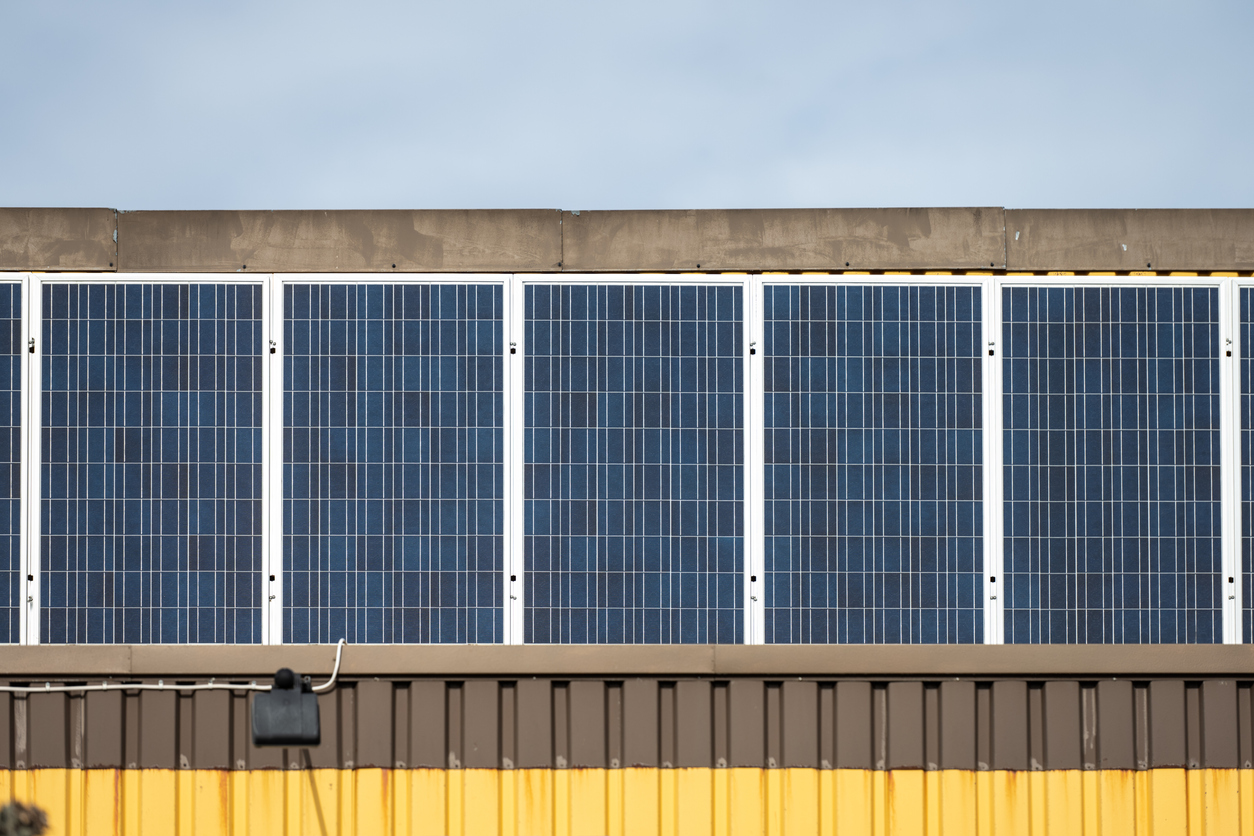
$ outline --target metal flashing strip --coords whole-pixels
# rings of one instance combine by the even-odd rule
[[[762,646],[736,645],[352,645],[344,657],[343,677],[413,677],[417,671],[426,678],[527,677],[792,677],[1067,678],[1254,678],[1254,647],[1246,645],[838,645]],[[329,672],[332,645],[238,646],[198,645],[82,645],[76,646],[10,647],[5,651],[0,676],[7,680],[201,676],[242,677],[269,675],[283,665],[305,673]]]
[[[258,685],[255,681],[250,683],[230,682],[217,682],[212,678],[207,682],[171,682],[167,684],[163,679],[154,684],[142,682],[103,682],[99,684],[54,684],[46,682],[42,685],[0,685],[0,693],[25,695],[62,693],[79,694],[113,691],[126,692],[151,690],[187,693],[218,690],[233,691],[270,691],[274,687],[270,685]],[[328,680],[312,687],[314,693],[327,692],[335,686],[340,670],[345,642],[342,638],[336,645],[335,660]]]

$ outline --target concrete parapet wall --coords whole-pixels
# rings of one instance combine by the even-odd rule
[[[703,272],[973,270],[1049,272],[1054,271],[1254,271],[1254,209],[1051,210],[953,207],[937,208],[600,211],[573,212],[553,210],[118,211],[110,209],[0,209],[0,270],[162,272]]]

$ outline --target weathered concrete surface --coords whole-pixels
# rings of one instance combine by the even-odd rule
[[[140,272],[171,271],[321,272],[495,272],[557,270],[561,249],[560,214],[555,210],[386,210],[380,211],[244,211],[125,212],[119,213],[120,270]]]
[[[560,212],[556,210],[276,211],[115,212],[110,209],[0,209],[0,270],[180,272],[549,272],[941,270],[1080,271],[1254,271],[1254,210],[1051,210],[983,208],[902,208]]]
[[[1003,212],[1001,208],[810,209],[563,212],[564,271],[732,270],[811,270],[1000,269],[1005,264]]]
[[[65,271],[112,271],[116,262],[116,213],[113,209],[0,208],[0,270]]]
[[[1132,210],[1019,209],[1006,211],[1007,269],[1013,271],[1254,271],[1254,209],[1154,209]]]

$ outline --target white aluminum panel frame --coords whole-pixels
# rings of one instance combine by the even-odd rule
[[[714,274],[192,274],[132,274],[0,274],[0,280],[23,284],[23,342],[33,348],[22,367],[21,477],[24,496],[20,521],[22,573],[34,579],[20,584],[28,601],[18,610],[22,643],[39,644],[41,504],[41,302],[44,283],[263,283],[263,348],[272,340],[275,351],[263,365],[263,527],[265,571],[275,575],[263,619],[262,642],[282,643],[282,629],[282,284],[287,283],[461,284],[498,283],[504,284],[505,418],[505,643],[521,643],[523,616],[522,550],[523,540],[523,421],[509,422],[523,407],[523,289],[526,284],[632,284],[741,283],[745,289],[746,393],[745,530],[745,641],[764,638],[764,596],[753,591],[765,589],[762,561],[762,508],[763,355],[751,351],[762,346],[762,290],[765,284],[879,285],[982,285],[985,349],[983,392],[985,544],[985,642],[1001,643],[1003,614],[996,589],[1002,571],[1003,479],[1000,348],[1002,288],[1010,286],[1218,287],[1220,303],[1220,408],[1222,548],[1226,587],[1223,605],[1224,642],[1239,643],[1242,617],[1240,417],[1240,290],[1254,287],[1254,278],[1135,275],[1105,276],[869,274],[782,275]]]
[[[995,330],[991,330],[990,296],[995,278],[985,273],[915,273],[881,274],[843,272],[827,274],[762,274],[759,283],[759,301],[765,285],[858,287],[877,286],[930,287],[964,287],[981,289],[982,340],[988,340]],[[989,641],[990,623],[999,622],[1000,612],[991,612],[998,604],[995,594],[989,591],[994,555],[994,543],[989,532],[989,518],[995,515],[999,523],[994,537],[1000,538],[1000,515],[989,514],[990,473],[996,469],[996,495],[1000,500],[1000,469],[988,467],[990,436],[997,436],[1000,446],[1000,387],[994,398],[990,390],[990,356],[985,351],[982,357],[983,386],[981,391],[983,447],[984,463],[982,467],[984,498],[984,584],[985,596],[983,610],[985,644],[1000,643],[1000,632],[997,641]],[[762,563],[759,569],[762,593],[759,597],[765,599],[764,530],[765,491],[763,487],[758,499],[757,512],[762,520]],[[759,378],[755,430],[759,438],[764,438],[764,389]],[[764,485],[764,446],[759,445],[756,463],[760,485]],[[760,333],[764,333],[763,314],[760,308],[756,319]],[[996,572],[1000,572],[1001,550],[995,552]],[[765,619],[764,601],[760,603],[763,623]],[[990,406],[995,403],[995,411],[990,414]],[[997,431],[992,433],[989,427],[996,427]],[[765,628],[761,642],[765,642]]]
[[[764,400],[764,282],[761,276],[754,276],[747,286],[744,306],[746,323],[743,329],[747,343],[745,370],[746,377],[745,390],[745,520],[746,562],[744,574],[744,609],[746,621],[743,630],[746,644],[766,644],[766,598],[765,531]]]
[[[982,586],[984,594],[984,644],[1002,644],[1004,640],[1004,600],[998,593],[998,579],[1003,576],[1004,546],[1004,488],[1002,359],[1000,341],[1002,327],[1001,310],[1001,280],[990,276],[983,283],[982,311],[983,315],[983,368],[982,395],[984,572]]]
[[[1240,550],[1241,546],[1241,478],[1239,354],[1237,350],[1239,307],[1236,284],[1231,280],[1222,280],[1219,287],[1219,313],[1220,415],[1220,481],[1222,575],[1219,590],[1223,615],[1223,644],[1239,644],[1241,640]]]
[[[272,379],[277,405],[273,423],[277,426],[274,466],[275,476],[272,489],[279,521],[273,544],[278,592],[277,623],[282,624],[282,564],[283,448],[282,443],[283,421],[282,403],[286,393],[286,382],[282,375],[283,287],[292,284],[319,285],[325,284],[376,285],[444,285],[489,284],[501,285],[503,290],[502,341],[503,347],[503,412],[505,420],[503,454],[503,511],[502,614],[503,623],[502,644],[521,644],[521,572],[514,563],[522,561],[511,547],[511,528],[521,529],[521,500],[515,500],[514,494],[521,496],[521,464],[515,461],[522,448],[511,436],[511,388],[515,376],[521,386],[521,371],[511,378],[511,324],[515,306],[521,318],[521,305],[513,305],[514,275],[506,273],[277,273],[272,275],[274,300],[271,310],[275,325],[276,370]],[[519,430],[516,434],[520,443],[521,434]],[[284,637],[273,643],[282,643]]]
[[[31,274],[22,274],[18,280],[22,286],[22,335],[20,344],[26,353],[21,365],[21,382],[19,446],[21,490],[19,532],[19,567],[18,600],[14,602],[19,608],[19,644],[33,645],[40,644],[40,584],[39,511],[41,507],[39,475],[40,471],[38,454],[41,436],[41,398],[31,394],[41,388],[40,353],[37,349],[41,328],[40,306],[41,300],[40,284]]]
[[[504,644],[524,644],[525,585],[524,581],[524,519],[525,381],[524,366],[525,358],[524,295],[523,284],[518,276],[511,275],[505,285],[504,362],[504,457],[506,462],[504,509],[504,597],[505,627],[503,638]]]
[[[262,643],[274,645],[284,644],[282,624],[283,604],[283,552],[282,548],[283,520],[282,486],[283,414],[283,309],[280,283],[271,275],[266,277],[262,293],[263,317],[263,349],[262,376],[263,428],[262,437],[263,485],[262,492],[263,570],[262,589],[263,598]]]

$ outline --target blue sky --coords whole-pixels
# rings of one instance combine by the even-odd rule
[[[0,2],[0,206],[110,206],[124,209],[321,208],[550,208],[581,209],[973,205],[1024,207],[1254,207],[1254,4],[1250,0],[1175,2],[913,2],[724,2],[540,3],[246,2]]]

